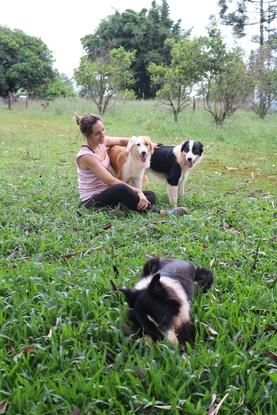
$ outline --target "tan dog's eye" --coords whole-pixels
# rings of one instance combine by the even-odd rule
[[[150,144],[146,142],[145,145],[146,146],[148,147],[149,145]]]
[[[142,144],[138,143],[137,142],[137,146],[140,146]]]

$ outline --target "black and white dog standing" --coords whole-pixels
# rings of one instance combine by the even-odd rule
[[[188,341],[193,343],[194,337],[194,329],[190,322],[190,302],[193,296],[194,289],[193,284],[195,280],[205,291],[210,288],[213,282],[213,277],[212,272],[204,268],[197,267],[181,259],[154,256],[144,264],[140,281],[131,289],[124,288],[120,290],[124,294],[129,307],[127,317],[131,322],[135,331],[141,332],[150,336],[153,340],[166,339],[175,346],[179,342]]]
[[[184,184],[191,168],[197,165],[201,159],[203,154],[203,145],[201,142],[193,140],[187,140],[176,146],[168,146],[160,144],[156,147],[151,157],[150,167],[147,171],[167,181],[167,192],[170,204],[176,207],[177,205],[178,198],[182,198],[184,194]]]

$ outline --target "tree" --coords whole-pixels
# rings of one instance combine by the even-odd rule
[[[51,53],[43,42],[38,38],[30,36],[19,30],[12,30],[6,27],[0,26],[0,95],[7,96],[9,92],[15,92],[19,89],[31,91],[40,85],[46,84],[53,78],[54,74],[52,67],[53,59]]]
[[[269,66],[269,61],[273,59],[268,59],[268,51],[271,50],[270,55],[273,55],[273,51],[277,49],[277,30],[273,23],[277,21],[277,4],[276,0],[238,0],[234,9],[230,11],[232,1],[228,0],[219,0],[220,11],[220,15],[224,24],[232,26],[235,34],[239,37],[244,36],[246,27],[252,25],[259,27],[259,35],[253,37],[253,41],[259,44],[259,51],[251,53],[250,64],[252,68],[249,73],[252,86],[252,107],[257,114],[263,119],[268,112],[274,96],[274,90],[269,89],[274,86],[274,80],[275,76]],[[255,81],[254,76],[257,77]]]
[[[82,95],[92,99],[97,106],[98,110],[101,115],[105,114],[111,97],[125,90],[130,86],[132,79],[132,73],[130,69],[131,63],[134,56],[134,52],[127,52],[122,48],[117,49],[113,49],[108,53],[102,52],[102,55],[98,54],[96,58],[92,60],[87,56],[82,57],[80,65],[74,72],[74,76],[78,86],[80,86]]]
[[[247,79],[246,67],[243,61],[242,52],[239,48],[232,51],[228,51],[224,43],[220,31],[213,19],[208,29],[208,36],[206,46],[206,57],[204,58],[205,74],[202,81],[201,90],[205,110],[209,112],[212,116],[216,125],[221,126],[227,117],[231,116],[245,101],[249,94],[249,89]]]
[[[164,41],[168,38],[178,39],[183,36],[180,27],[180,21],[174,23],[169,17],[169,8],[166,0],[162,0],[162,5],[158,6],[153,0],[150,10],[143,9],[138,13],[132,10],[127,10],[121,14],[117,11],[112,15],[102,21],[94,34],[87,35],[81,41],[86,52],[92,59],[99,53],[105,50],[106,52],[113,48],[123,47],[127,51],[136,51],[136,56],[132,64],[132,68],[134,75],[134,81],[133,88],[138,98],[150,98],[155,95],[156,87],[151,86],[150,77],[147,68],[151,62],[168,64],[169,50]]]
[[[255,113],[262,119],[267,115],[274,101],[277,100],[277,60],[274,56],[272,48],[268,45],[265,45],[257,50],[251,52],[249,61],[248,72],[250,82],[251,90],[250,102]]]
[[[72,97],[76,96],[72,82],[65,74],[61,74],[55,69],[53,78],[47,85],[43,85],[36,88],[34,90],[35,95],[41,98],[48,99],[54,99],[60,97]]]
[[[233,0],[218,0],[218,4],[220,8],[220,16],[222,20],[222,23],[232,27],[235,35],[239,37],[245,36],[245,31],[246,27],[255,25],[259,26],[259,37],[255,36],[253,40],[259,43],[260,46],[263,46],[265,42],[269,42],[276,37],[276,26],[275,28],[271,26],[277,18],[277,7],[276,0],[236,0],[236,4],[233,9],[232,6]]]
[[[193,86],[200,81],[203,71],[202,61],[203,59],[203,47],[202,38],[192,40],[188,39],[183,39],[177,42],[170,40],[166,41],[167,45],[171,47],[171,61],[170,65],[158,65],[154,63],[150,64],[148,69],[153,83],[158,84],[160,88],[157,93],[157,98],[161,100],[165,105],[169,105],[173,113],[174,121],[177,122],[179,113],[187,106],[191,103]]]

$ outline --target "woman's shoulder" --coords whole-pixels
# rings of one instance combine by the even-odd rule
[[[82,146],[78,152],[76,156],[77,159],[79,157],[85,155],[95,156],[95,155],[92,151],[92,150],[85,146]]]

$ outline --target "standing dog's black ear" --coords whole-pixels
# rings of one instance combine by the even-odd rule
[[[200,143],[200,151],[202,156],[203,150],[204,152],[204,147],[202,143]]]
[[[194,141],[193,147],[192,149],[193,153],[198,155],[201,156],[204,150],[203,144],[199,141]]]
[[[182,144],[181,148],[181,152],[189,152],[189,140],[187,140]]]
[[[160,279],[161,275],[158,273],[154,275],[148,287],[148,289],[151,295],[158,297],[162,296],[164,293],[164,288],[160,281]]]
[[[125,296],[125,298],[128,304],[132,309],[134,306],[137,294],[137,291],[126,288],[121,288],[119,289]]]

